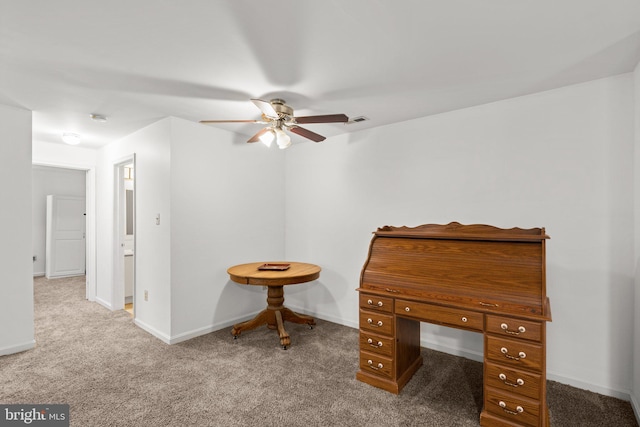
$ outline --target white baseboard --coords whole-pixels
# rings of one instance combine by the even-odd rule
[[[175,335],[170,338],[168,342],[170,344],[175,344],[186,341],[190,339],[226,328],[234,325],[235,324],[249,320],[255,317],[261,310],[260,310],[250,314],[241,316],[200,328]]]
[[[86,275],[86,271],[82,273],[62,274],[58,274],[52,275],[47,277],[47,279],[55,279],[68,278],[73,277],[84,276]],[[43,274],[46,276],[46,273]]]
[[[110,310],[110,311],[114,311],[111,304],[108,302],[104,300],[99,297],[95,297],[95,302]]]
[[[580,380],[555,373],[547,370],[547,379],[581,389],[627,401],[630,401],[631,397],[629,390],[619,390],[608,387],[585,382]]]
[[[34,348],[36,343],[35,339],[25,343],[10,346],[6,347],[0,348],[0,356],[2,356],[21,352],[29,350]]]
[[[238,323],[254,318],[262,309],[253,313],[230,319],[226,321],[199,328],[172,336],[168,336],[142,321],[135,319],[134,324],[163,341],[164,342],[171,345],[186,341],[190,339],[226,328]]]
[[[171,344],[171,340],[169,336],[159,331],[153,327],[138,319],[134,319],[134,324],[167,344]]]
[[[631,400],[631,405],[633,409],[636,419],[636,420],[640,426],[640,403],[633,392],[630,395]]]
[[[45,272],[43,271],[41,272],[33,272],[33,277],[38,277],[45,276]]]
[[[287,305],[287,307],[296,312],[307,315],[334,323],[353,328],[355,329],[359,329],[359,323],[346,320],[346,319],[314,312],[300,307]]]
[[[422,339],[420,341],[420,346],[456,356],[461,357],[482,363],[484,359],[484,354],[466,349],[462,348],[456,348],[445,345],[428,340]]]
[[[252,319],[263,310],[259,310],[246,315],[240,316],[221,322],[200,328],[175,335],[170,338],[167,342],[170,344],[176,344],[203,335],[233,326],[235,324]],[[345,324],[344,319],[333,318],[332,316],[320,316],[316,313],[311,313],[302,309],[291,306],[291,309],[302,314],[306,314],[318,318],[339,324]],[[346,325],[357,329],[358,325],[354,324],[352,325]]]

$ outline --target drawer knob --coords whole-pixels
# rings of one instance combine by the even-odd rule
[[[405,311],[408,312],[410,312],[410,307],[406,306],[408,307],[405,307]]]
[[[382,301],[378,301],[376,305],[379,307],[382,307],[383,306],[383,302]],[[372,300],[370,299],[367,301],[368,305],[369,305],[373,306],[374,304]]]
[[[368,360],[367,362],[370,368],[375,369],[382,369],[384,365],[382,363],[378,363],[377,366],[374,366],[374,364],[372,360]]]
[[[383,343],[380,341],[378,341],[375,345],[374,342],[370,337],[367,341],[370,346],[378,348],[383,346]]]
[[[526,332],[526,328],[523,326],[519,326],[517,330],[518,331],[509,330],[509,328],[508,324],[504,323],[502,323],[501,326],[501,328],[505,333],[513,335],[518,335]]]
[[[500,380],[506,385],[510,386],[515,387],[523,386],[525,383],[523,379],[519,378],[516,381],[516,383],[513,383],[507,380],[507,376],[503,373],[500,373],[499,376]]]
[[[375,327],[379,327],[383,326],[383,322],[380,320],[375,323],[374,324],[373,320],[370,318],[367,319],[368,324]]]
[[[461,321],[465,323],[468,322],[468,318],[464,316],[461,318]]]
[[[499,401],[499,405],[504,411],[505,412],[512,415],[517,415],[524,412],[524,408],[523,407],[519,405],[517,406],[515,411],[511,410],[507,408],[507,404],[503,401]]]
[[[519,352],[517,357],[515,356],[510,355],[508,350],[506,347],[502,347],[500,352],[504,354],[506,358],[517,361],[526,358],[526,353],[521,351],[522,352]]]

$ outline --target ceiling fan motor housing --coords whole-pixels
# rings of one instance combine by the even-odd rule
[[[281,99],[272,99],[270,102],[276,112],[280,114],[293,117],[294,113],[294,111],[290,106],[286,105],[285,101]]]

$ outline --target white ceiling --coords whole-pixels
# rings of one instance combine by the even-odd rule
[[[99,147],[168,115],[195,121],[206,119],[257,119],[261,115],[249,98],[283,98],[301,115],[344,113],[350,117],[365,116],[371,120],[357,124],[310,124],[307,129],[329,136],[402,121],[631,71],[640,60],[640,0],[312,0],[109,0],[104,2],[81,0],[0,0],[0,103],[33,110],[34,139],[58,143],[62,131],[81,133],[84,147]],[[256,124],[220,125],[239,134],[238,144],[260,129]],[[108,123],[95,123],[88,117],[92,112],[108,116]],[[307,141],[296,135],[293,142]]]

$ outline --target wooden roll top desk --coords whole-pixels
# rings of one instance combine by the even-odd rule
[[[360,368],[356,375],[358,380],[397,394],[422,364],[420,349],[420,321],[482,333],[484,337],[483,393],[484,406],[479,419],[482,426],[526,426],[545,427],[549,425],[546,398],[546,322],[551,320],[549,300],[546,295],[545,272],[545,242],[547,238],[544,228],[522,229],[502,229],[486,225],[463,225],[454,222],[447,225],[424,225],[413,228],[384,226],[378,229],[372,238],[367,259],[361,273],[359,292],[360,334]]]

